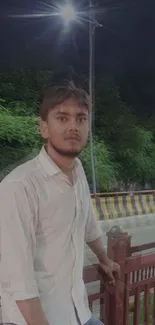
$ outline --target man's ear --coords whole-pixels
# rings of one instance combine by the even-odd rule
[[[48,125],[46,121],[43,121],[41,118],[40,121],[40,133],[42,138],[44,139],[48,139],[49,135],[48,129]]]

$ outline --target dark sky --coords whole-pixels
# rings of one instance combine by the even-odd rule
[[[0,0],[0,68],[24,66],[38,66],[51,67],[57,64],[57,67],[73,65],[76,71],[86,73],[88,66],[88,24],[86,23],[82,26],[72,22],[70,33],[63,33],[63,25],[61,20],[57,18],[12,18],[6,16],[14,14],[23,14],[40,13],[48,9],[47,5],[52,4],[52,0],[43,0],[45,3],[35,0]],[[96,29],[95,40],[95,52],[96,56],[95,63],[97,73],[103,71],[114,72],[132,69],[135,67],[145,69],[155,69],[155,0],[119,0],[107,1],[101,0],[96,4],[100,9],[97,17],[98,21],[102,23],[104,27]],[[77,1],[81,9],[86,8],[88,4],[86,0]]]

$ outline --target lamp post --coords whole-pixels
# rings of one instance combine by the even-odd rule
[[[93,87],[94,73],[93,69],[94,57],[94,35],[95,29],[92,23],[93,15],[92,4],[91,0],[89,0],[89,86],[90,106],[90,131],[89,135],[90,153],[91,166],[92,174],[92,180],[93,192],[95,195],[97,191],[96,180],[95,166],[94,155],[93,136],[93,128],[92,130],[93,124],[92,126],[93,118],[93,110],[94,104]]]
[[[93,193],[95,194],[97,193],[96,180],[95,166],[94,155],[93,136],[92,123],[93,119],[94,107],[95,101],[93,88],[94,80],[94,36],[96,27],[102,27],[102,25],[95,20],[93,7],[92,2],[92,0],[89,0],[89,86],[90,106],[90,139],[89,137],[90,143],[90,157],[91,161],[92,177]]]
[[[96,184],[96,176],[95,169],[94,154],[93,137],[92,126],[94,102],[93,82],[94,78],[93,68],[94,60],[94,38],[95,28],[98,27],[102,27],[102,25],[98,23],[95,19],[94,14],[92,2],[92,0],[89,0],[89,11],[88,15],[89,31],[89,86],[90,106],[90,116],[89,120],[90,130],[89,140],[90,146],[90,158],[91,162],[92,178],[93,192],[95,195],[97,191]],[[77,19],[77,14],[73,7],[71,5],[67,5],[61,8],[60,9],[60,15],[63,19],[67,25],[68,25],[70,21],[73,21]],[[80,13],[79,15],[78,14],[80,20]]]

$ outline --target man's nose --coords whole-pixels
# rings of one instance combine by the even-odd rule
[[[70,121],[69,128],[70,131],[74,131],[72,130],[77,131],[78,131],[78,126],[76,121],[75,120],[71,120],[73,121]]]

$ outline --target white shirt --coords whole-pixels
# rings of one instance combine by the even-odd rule
[[[78,324],[75,308],[81,324],[85,324],[91,316],[83,279],[84,242],[96,240],[102,233],[93,210],[88,186],[84,172],[80,161],[76,158],[76,166],[74,172],[74,185],[70,184],[67,178],[49,157],[43,147],[39,155],[26,163],[21,165],[11,172],[0,184],[0,209],[1,231],[0,235],[1,245],[0,277],[1,287],[1,293],[2,315],[3,322],[14,323],[20,325],[27,325],[17,306],[15,301],[39,297],[44,312],[49,324],[60,325],[74,325]]]

